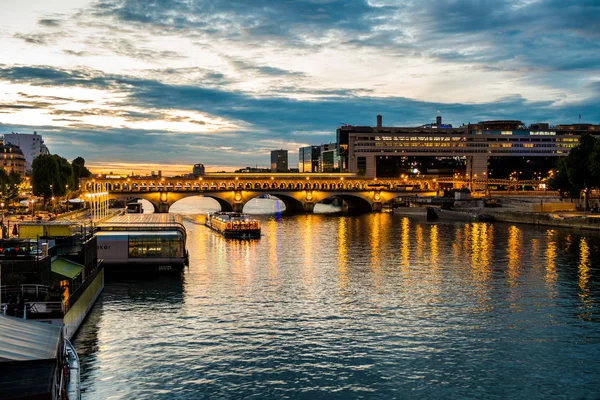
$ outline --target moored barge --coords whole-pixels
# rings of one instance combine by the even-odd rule
[[[187,234],[180,217],[172,214],[126,214],[124,215],[116,216],[96,226],[94,230],[98,243],[98,255],[104,260],[104,264],[107,270],[118,272],[160,271],[182,271],[185,265],[188,265],[188,253],[186,249]]]
[[[0,306],[5,315],[45,322],[61,327],[66,339],[71,340],[104,288],[104,270],[102,260],[98,258],[96,238],[85,227],[75,223],[61,222],[48,222],[43,224],[35,223],[19,223],[19,238],[6,239],[0,240],[1,285],[0,290]]]
[[[260,238],[261,234],[260,222],[251,218],[246,214],[234,212],[215,212],[207,214],[205,225],[210,228],[223,235],[224,237],[229,238],[245,239]]]

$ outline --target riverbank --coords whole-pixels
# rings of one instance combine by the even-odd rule
[[[578,211],[575,203],[557,198],[543,198],[505,197],[495,199],[499,207],[484,207],[475,200],[455,204],[454,209],[493,216],[496,222],[516,223],[542,226],[568,228],[579,230],[591,230],[600,231],[600,213]],[[410,216],[426,217],[426,207],[401,207],[393,210],[395,214]]]
[[[524,210],[510,209],[490,209],[486,208],[484,213],[493,216],[497,222],[519,223],[544,226],[570,228],[575,229],[600,231],[600,214],[587,212],[557,212],[553,213],[539,212],[533,212]]]

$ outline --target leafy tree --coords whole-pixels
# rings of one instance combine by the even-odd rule
[[[77,157],[77,158],[73,160],[71,164],[73,171],[74,179],[74,183],[78,185],[80,178],[86,178],[91,176],[91,172],[85,167],[85,160],[81,157]]]
[[[62,183],[60,180],[59,166],[55,156],[53,155],[40,155],[33,160],[31,182],[33,194],[44,197],[44,203],[52,194],[61,195]]]
[[[600,146],[597,139],[588,134],[584,134],[580,138],[578,146],[571,149],[568,156],[560,159],[557,164],[556,172],[553,179],[550,180],[550,185],[553,189],[558,190],[562,193],[567,193],[572,197],[578,197],[584,188],[598,187],[598,178],[600,171],[598,160],[600,160]]]
[[[2,168],[0,168],[0,201],[4,202],[6,207],[10,202],[13,202],[19,195],[19,188],[22,182],[22,179],[19,173],[15,171],[8,173]]]
[[[55,156],[59,169],[61,189],[64,189],[64,192],[61,190],[58,195],[68,194],[67,193],[75,188],[75,182],[74,178],[73,169],[70,163],[64,158],[57,155],[53,155]]]

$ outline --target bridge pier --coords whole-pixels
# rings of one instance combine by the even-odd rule
[[[240,203],[234,203],[233,206],[233,211],[235,212],[242,213],[243,211],[244,204]]]
[[[156,213],[168,213],[170,208],[168,203],[162,203],[162,202],[157,205],[156,206]]]
[[[303,205],[304,212],[311,213],[313,212],[315,204],[314,202],[304,202]]]
[[[382,206],[382,202],[373,202],[372,205],[372,211],[375,212],[381,212],[383,208]]]

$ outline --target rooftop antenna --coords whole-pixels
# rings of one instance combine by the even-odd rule
[[[578,117],[578,123],[581,124],[581,114],[579,114]]]

